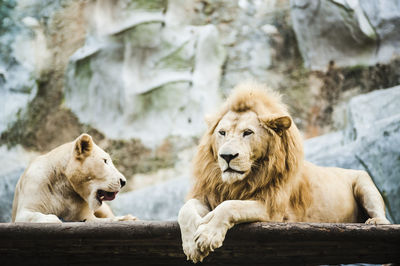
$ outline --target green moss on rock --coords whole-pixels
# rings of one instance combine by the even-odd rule
[[[189,42],[190,41],[187,41],[167,55],[162,58],[157,62],[156,67],[157,68],[163,69],[163,68],[179,70],[185,70],[189,69],[192,70],[194,66],[195,62],[194,54],[189,57],[185,49]]]
[[[156,11],[165,10],[167,7],[168,1],[166,0],[133,0],[135,1],[130,1],[130,2],[127,8],[129,9],[136,10],[141,10]]]

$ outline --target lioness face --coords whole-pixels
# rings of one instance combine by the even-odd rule
[[[262,144],[261,138],[263,129],[256,114],[252,111],[240,113],[230,111],[219,122],[214,132],[215,138],[215,149],[218,153],[218,163],[222,173],[222,179],[224,182],[231,183],[244,179],[249,173],[254,162],[259,156]]]
[[[90,209],[95,210],[101,206],[103,201],[109,201],[114,199],[116,195],[125,184],[127,179],[116,169],[108,153],[103,150],[94,143],[89,135],[83,134],[75,141],[74,157],[68,165],[69,172],[68,177],[75,190],[89,205]]]

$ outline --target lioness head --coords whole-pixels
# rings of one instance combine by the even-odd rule
[[[274,138],[273,134],[280,135],[283,131],[288,129],[291,125],[291,119],[287,116],[274,117],[272,116],[268,119],[262,118],[252,110],[240,111],[234,111],[230,110],[223,116],[215,128],[214,132],[215,144],[215,148],[218,158],[218,163],[222,173],[222,180],[228,183],[232,183],[239,180],[243,180],[251,171],[253,166],[257,165],[259,159],[265,157],[268,149],[268,145]]]
[[[90,209],[95,210],[101,206],[104,200],[113,200],[122,187],[126,184],[126,179],[115,167],[108,153],[103,150],[94,143],[90,135],[86,134],[81,134],[73,143],[73,147],[71,159],[68,163],[66,171],[66,175],[74,189],[89,205]]]

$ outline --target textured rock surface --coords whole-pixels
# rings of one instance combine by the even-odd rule
[[[111,9],[111,14],[107,14],[111,25],[105,29],[102,23],[95,21],[91,24],[93,28],[86,44],[72,56],[67,75],[66,94],[66,105],[79,117],[80,121],[90,124],[112,138],[138,138],[147,146],[159,145],[164,139],[171,135],[185,137],[197,136],[204,128],[203,117],[206,110],[213,109],[220,101],[219,85],[222,65],[225,57],[225,51],[219,42],[218,31],[213,25],[193,26],[180,22],[178,17],[170,17],[169,12],[176,13],[179,6],[170,1],[168,8],[163,1],[150,1],[140,6],[140,2],[128,6],[118,5]],[[96,2],[94,10],[105,11],[104,2]],[[111,21],[115,17],[119,21]],[[105,22],[103,16],[101,22]]]
[[[0,149],[0,165],[3,165],[0,169],[0,222],[11,222],[11,215],[12,205],[15,187],[18,180],[25,168],[33,157],[38,155],[35,153],[31,153],[26,151],[22,148],[18,146],[9,150],[5,147],[3,145]]]
[[[400,114],[400,86],[395,87],[390,89],[374,91],[368,94],[358,96],[352,99],[348,107],[348,112],[347,116],[349,125],[346,129],[346,137],[350,140],[356,140],[358,136],[366,135],[370,131],[375,128],[378,122],[383,119],[391,119],[391,117]]]
[[[17,20],[15,13],[11,11],[18,5],[15,1],[2,1],[0,8],[0,96],[0,133],[4,131],[8,124],[16,120],[16,115],[20,108],[24,108],[35,93],[36,87],[35,81],[31,74],[34,70],[34,66],[32,60],[27,60],[26,55],[32,52],[32,48],[27,41],[28,30],[23,31],[23,24]],[[20,36],[17,38],[14,36]]]
[[[15,187],[21,174],[23,173],[24,169],[25,168],[20,168],[6,174],[1,174],[0,177],[0,222],[11,222],[11,213],[14,194]]]
[[[377,1],[371,0],[356,1],[338,0],[317,1],[309,0],[292,0],[291,5],[293,25],[301,52],[306,66],[313,69],[324,69],[332,59],[339,66],[371,65],[379,62],[382,63],[390,61],[394,56],[400,54],[400,34],[398,34],[400,22],[400,3],[396,0]]]
[[[117,215],[124,215],[129,213],[143,220],[176,220],[181,206],[184,204],[186,195],[188,192],[190,185],[189,179],[186,177],[182,177],[161,183],[138,190],[125,193],[123,193],[117,197],[114,201],[110,202],[110,206]]]

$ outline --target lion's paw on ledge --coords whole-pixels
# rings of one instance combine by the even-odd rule
[[[207,224],[204,224],[199,226],[196,232],[194,237],[196,244],[197,248],[202,252],[210,251],[214,251],[217,248],[221,247],[224,239],[225,238],[226,230],[218,229],[220,228],[215,228]]]
[[[364,223],[367,224],[374,225],[387,224],[391,224],[390,221],[389,221],[385,218],[377,217],[373,217],[375,218],[370,218]]]
[[[185,254],[187,258],[187,260],[190,260],[195,263],[204,261],[202,260],[209,255],[209,251],[201,252],[197,247],[195,242],[194,241],[190,241],[193,243],[184,243],[183,245],[183,249]]]

